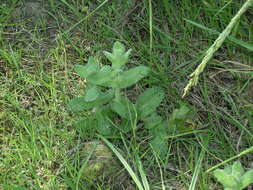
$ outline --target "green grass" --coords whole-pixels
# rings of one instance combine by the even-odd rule
[[[221,187],[207,170],[220,164],[230,164],[231,159],[239,159],[246,168],[250,168],[253,161],[252,154],[246,150],[253,145],[253,82],[252,47],[253,43],[252,22],[252,7],[243,15],[231,34],[208,64],[196,87],[191,91],[186,99],[181,99],[182,91],[188,81],[187,77],[201,61],[206,50],[213,44],[218,34],[222,32],[245,1],[196,1],[192,0],[170,1],[103,1],[73,0],[43,1],[44,11],[33,14],[32,20],[23,7],[29,7],[25,1],[14,1],[2,0],[0,6],[0,178],[0,189],[6,190],[21,189],[50,189],[74,190],[107,189],[136,189],[137,187],[122,164],[114,175],[100,177],[95,181],[89,181],[81,175],[82,167],[87,161],[82,158],[82,147],[85,142],[98,138],[94,130],[87,131],[75,121],[89,113],[74,114],[65,108],[70,99],[83,93],[84,82],[73,71],[74,64],[86,64],[88,56],[93,55],[104,63],[108,63],[102,54],[102,50],[109,50],[117,39],[133,50],[130,65],[146,65],[152,68],[152,74],[127,92],[131,97],[139,93],[148,86],[157,85],[166,90],[166,99],[158,111],[168,120],[173,110],[179,107],[180,100],[196,107],[197,115],[194,122],[199,130],[186,129],[189,131],[172,134],[168,137],[169,151],[165,161],[159,160],[148,143],[149,138],[145,131],[139,130],[124,134],[120,137],[107,139],[126,161],[124,165],[131,168],[144,189],[196,189],[205,190],[217,189]]]

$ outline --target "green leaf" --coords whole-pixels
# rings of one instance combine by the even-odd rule
[[[218,169],[214,171],[214,175],[220,183],[222,183],[224,187],[235,188],[236,188],[238,184],[237,183],[236,179],[231,175],[228,175],[224,170]]]
[[[232,165],[229,165],[225,167],[224,170],[228,175],[232,175]]]
[[[167,135],[167,126],[166,122],[162,122],[160,123],[155,127],[150,129],[149,131],[151,136],[155,137],[157,136],[162,137],[166,137]]]
[[[187,105],[188,104],[182,103],[180,103],[180,108],[174,110],[171,115],[169,121],[169,129],[171,132],[175,132],[186,131],[188,130],[187,120],[192,120],[196,112],[195,108]]]
[[[94,107],[104,104],[108,102],[112,99],[114,95],[113,90],[108,90],[107,92],[103,93],[94,101],[89,102],[85,101],[85,97],[78,97],[71,100],[68,105],[68,109],[69,109],[74,112],[80,112],[78,111],[88,110]]]
[[[121,75],[112,83],[112,87],[117,88],[126,88],[136,83],[143,78],[149,73],[150,69],[148,67],[144,66],[138,66],[136,67],[131,69],[127,71],[121,73]]]
[[[119,56],[124,54],[125,52],[125,48],[123,44],[117,41],[117,42],[114,43],[113,48],[113,53],[115,56]]]
[[[88,89],[85,96],[85,100],[86,102],[90,102],[96,100],[100,94],[100,93],[99,89],[95,86],[93,87]]]
[[[240,179],[244,173],[244,170],[240,162],[238,161],[236,162],[234,162],[232,168],[232,174],[239,182],[240,180]]]
[[[128,99],[124,97],[119,97],[121,98],[117,101],[115,101],[111,104],[111,108],[112,110],[123,118],[130,120],[132,120],[132,121],[136,119],[135,112],[136,114],[136,109],[134,104]]]
[[[88,77],[87,76],[87,81],[91,83],[91,84],[104,86],[109,87],[111,86],[112,77],[111,74],[112,74],[111,69],[110,70],[107,66],[106,68],[100,70],[100,71],[93,74]]]
[[[90,103],[85,101],[85,97],[77,97],[73,99],[69,102],[68,107],[68,109],[74,112],[77,112],[90,109],[94,106]]]
[[[150,143],[154,150],[161,159],[164,159],[168,151],[168,142],[166,138],[167,134],[167,126],[165,122],[162,122],[155,127],[149,130],[150,135],[153,137],[152,141]]]
[[[91,116],[93,115],[82,118],[75,123],[74,126],[75,128],[78,132],[82,139],[83,138],[93,138],[96,132],[96,128],[93,126],[97,126],[97,122],[93,116]]]
[[[253,183],[253,169],[251,169],[251,170],[246,172],[242,177],[241,180],[242,178],[241,184],[242,182],[242,189],[247,187],[249,185]]]
[[[99,66],[96,61],[93,57],[90,57],[87,64],[85,66],[81,65],[75,65],[74,69],[77,74],[82,78],[86,78],[85,79],[92,74],[98,71],[99,70]]]
[[[191,111],[189,107],[183,104],[184,105],[181,105],[179,109],[175,109],[172,115],[172,116],[173,119],[177,119],[181,120],[182,119],[186,119],[188,115],[189,112]]]
[[[105,51],[103,52],[107,59],[112,63],[114,62],[115,58],[115,57],[112,53]]]
[[[97,128],[98,132],[102,135],[108,136],[113,135],[113,126],[110,122],[106,116],[103,112],[98,112],[97,114],[96,112]]]
[[[154,87],[149,89],[148,89],[143,92],[138,98],[137,103],[137,109],[141,119],[145,119],[148,115],[155,111],[155,109],[159,106],[163,99],[165,95],[164,91],[160,88],[158,87]]]
[[[131,50],[129,50],[126,52],[125,53],[125,49],[124,45],[119,42],[115,42],[113,48],[113,53],[110,53],[106,51],[104,51],[104,54],[112,64],[112,68],[115,69],[120,69],[123,65],[127,63]]]
[[[167,139],[166,139],[163,137],[158,136],[154,137],[151,141],[150,144],[155,152],[159,157],[160,158],[164,160],[166,156],[166,155],[168,152],[168,144]]]
[[[163,120],[161,116],[160,116],[155,112],[153,112],[150,116],[144,119],[144,123],[145,123],[144,127],[147,129],[151,129],[155,127],[160,124]]]

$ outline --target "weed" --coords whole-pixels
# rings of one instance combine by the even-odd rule
[[[234,162],[233,165],[229,165],[227,166],[223,169],[217,169],[214,171],[214,175],[217,179],[224,187],[225,190],[241,190],[245,188],[252,183],[253,183],[253,169],[249,170],[250,171],[245,172],[243,167],[242,167],[241,163],[237,161],[238,162]]]
[[[132,130],[137,130],[140,126],[140,122],[144,123],[144,128],[148,130],[152,138],[151,144],[156,152],[163,157],[166,153],[167,149],[165,137],[167,133],[166,128],[166,122],[156,113],[156,109],[164,98],[164,93],[162,89],[158,87],[153,87],[146,90],[141,94],[139,96],[136,103],[132,103],[128,97],[124,94],[122,90],[133,85],[146,76],[147,76],[150,70],[147,66],[137,66],[133,68],[127,69],[125,65],[128,61],[131,50],[126,51],[124,45],[119,42],[114,43],[112,54],[104,50],[105,55],[111,63],[111,66],[107,65],[101,67],[95,58],[90,57],[87,64],[85,66],[81,65],[76,65],[75,70],[79,76],[87,81],[87,88],[84,96],[75,98],[69,102],[69,106],[70,110],[77,112],[85,110],[93,111],[86,120],[97,121],[87,128],[96,128],[101,135],[111,136],[117,134],[119,131],[113,126],[118,125],[121,132],[128,132]]]

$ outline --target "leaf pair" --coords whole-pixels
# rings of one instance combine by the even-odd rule
[[[126,52],[124,45],[119,42],[115,42],[113,47],[113,51],[112,53],[105,51],[104,52],[105,55],[112,64],[112,68],[115,69],[119,69],[127,63],[129,56],[131,52],[131,49]]]
[[[222,170],[223,169],[218,169],[214,171],[214,175],[220,183],[222,183],[225,189],[230,190],[241,190],[245,188],[252,183],[253,183],[253,170],[251,170],[245,173],[245,172],[240,162],[234,162],[234,164],[232,166],[230,165],[226,167]]]
[[[133,85],[146,76],[150,71],[149,67],[143,66],[138,66],[134,68],[127,70],[129,71],[114,70],[109,66],[103,66],[100,70],[99,66],[96,61],[93,57],[90,57],[87,65],[83,66],[81,65],[77,65],[75,66],[75,70],[79,76],[87,80],[88,83],[94,85],[98,85],[107,87],[118,88],[123,89],[121,88],[126,88]]]
[[[87,64],[85,66],[81,65],[76,65],[74,68],[75,72],[82,78],[86,79],[88,83],[92,84],[93,85],[98,85],[110,87],[111,81],[112,81],[112,77],[111,75],[112,71],[110,66],[104,66],[101,68],[100,69],[99,65],[95,59],[96,58],[90,57]]]
[[[148,67],[144,66],[138,66],[136,67],[135,67],[126,71],[119,73],[120,74],[116,77],[112,79],[111,83],[111,87],[115,88],[119,88],[121,89],[129,87],[136,83],[140,80],[146,76],[147,76],[150,71],[150,70]]]
[[[117,113],[123,118],[131,119],[132,118],[137,118],[132,115],[136,114],[138,115],[138,119],[145,120],[149,122],[150,123],[157,123],[157,120],[161,120],[162,118],[156,114],[156,108],[159,106],[165,95],[162,89],[157,87],[153,87],[146,90],[138,97],[136,106],[135,104],[134,104],[128,99],[124,97],[120,97],[120,99],[116,101],[116,99],[112,104],[112,109]]]

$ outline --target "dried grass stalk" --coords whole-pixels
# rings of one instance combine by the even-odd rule
[[[202,61],[195,70],[190,76],[191,79],[190,80],[184,90],[182,97],[184,98],[190,90],[192,87],[197,85],[199,79],[199,75],[203,72],[207,64],[211,59],[212,58],[214,53],[219,49],[227,37],[228,37],[236,23],[238,22],[240,18],[247,10],[253,3],[253,0],[247,0],[241,8],[237,13],[231,20],[229,24],[227,26],[219,36],[213,44],[206,52],[206,54]]]

